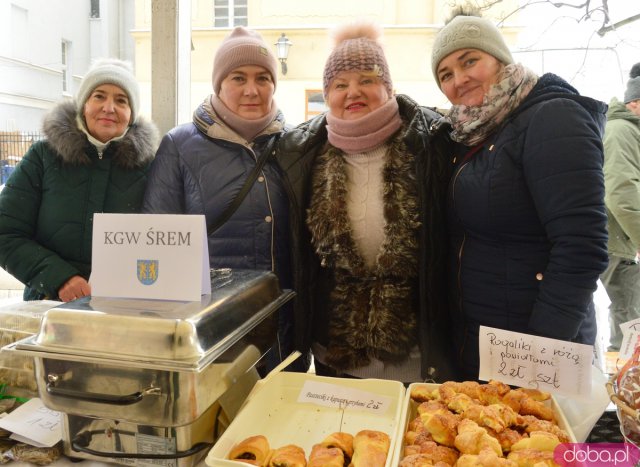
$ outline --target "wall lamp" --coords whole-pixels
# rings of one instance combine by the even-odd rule
[[[283,75],[287,75],[287,65],[286,63],[289,51],[289,49],[293,44],[286,36],[283,32],[275,44],[276,48],[276,55],[281,64],[281,70]]]

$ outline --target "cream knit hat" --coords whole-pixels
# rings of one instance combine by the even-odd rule
[[[215,55],[212,76],[213,90],[217,96],[220,90],[221,84],[225,77],[233,70],[241,66],[252,65],[260,66],[266,69],[271,75],[274,85],[274,90],[277,83],[277,61],[275,57],[268,47],[259,33],[240,26],[238,26],[222,41]]]
[[[113,58],[98,59],[91,67],[83,79],[78,90],[76,97],[77,110],[79,115],[83,115],[84,106],[91,93],[99,86],[103,84],[112,84],[118,86],[127,93],[131,110],[130,125],[136,122],[140,105],[139,96],[139,86],[134,74],[131,64],[128,62]]]
[[[437,69],[441,61],[450,54],[458,50],[467,48],[478,49],[490,54],[504,64],[512,64],[514,61],[501,33],[493,23],[477,15],[477,13],[463,7],[458,9],[453,16],[437,34],[432,49],[432,70],[436,83],[440,84],[437,74]]]

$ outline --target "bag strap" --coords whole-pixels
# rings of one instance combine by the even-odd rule
[[[247,178],[244,184],[232,202],[218,218],[213,223],[208,226],[207,234],[210,236],[229,220],[229,219],[237,209],[244,199],[253,185],[269,157],[278,138],[277,136],[258,159],[254,168]]]

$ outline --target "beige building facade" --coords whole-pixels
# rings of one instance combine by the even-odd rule
[[[321,90],[323,68],[331,47],[330,33],[335,26],[360,19],[373,21],[383,28],[383,42],[396,93],[407,94],[423,105],[446,107],[447,102],[435,83],[431,70],[430,55],[434,36],[442,25],[451,5],[451,0],[179,0],[177,4],[188,1],[191,21],[190,82],[190,108],[194,109],[212,90],[211,77],[214,54],[223,38],[239,23],[260,32],[275,54],[275,44],[283,32],[292,44],[286,62],[286,75],[279,69],[275,100],[291,125],[299,124],[324,109]],[[136,0],[135,27],[134,31],[136,72],[142,86],[143,112],[151,116],[152,60],[151,26],[154,12],[151,0]],[[514,10],[517,0],[506,0],[483,15],[498,20]],[[518,30],[515,17],[510,16],[503,29],[508,44],[515,44]]]

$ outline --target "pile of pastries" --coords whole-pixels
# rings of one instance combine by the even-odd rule
[[[372,430],[362,430],[354,436],[348,433],[338,432],[329,435],[320,443],[313,445],[311,452],[307,461],[304,449],[299,446],[290,444],[272,450],[266,437],[262,435],[252,436],[235,445],[229,453],[228,459],[262,467],[384,467],[390,446],[390,436],[384,432]]]
[[[432,385],[412,385],[410,397],[417,406],[417,415],[409,423],[404,438],[404,452],[398,467],[445,467],[449,466],[464,467],[490,467],[557,466],[552,456],[557,444],[570,442],[568,434],[558,426],[553,410],[544,402],[550,398],[550,394],[542,391],[522,388],[514,389],[501,382],[493,380],[486,384],[471,381],[461,382],[446,382],[434,389]]]

